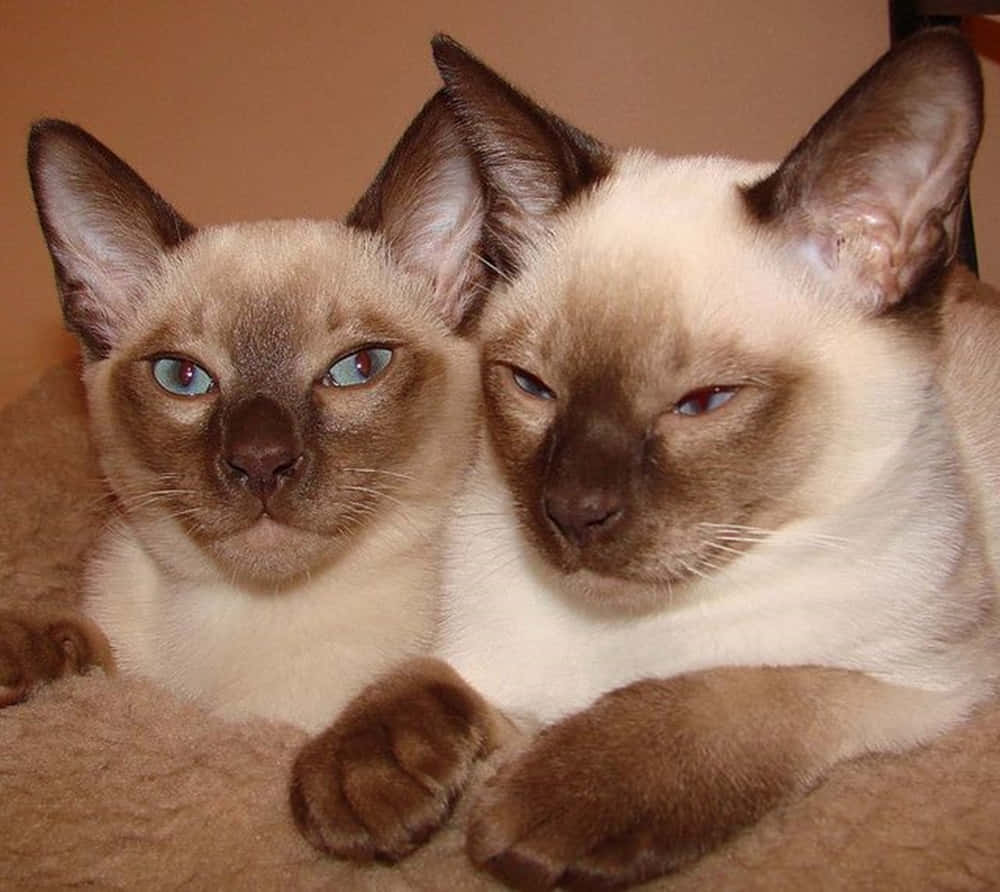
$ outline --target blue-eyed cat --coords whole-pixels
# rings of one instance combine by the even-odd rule
[[[428,645],[440,575],[440,535],[445,509],[466,466],[479,407],[477,360],[473,346],[457,333],[476,306],[480,291],[476,274],[463,275],[481,218],[481,201],[460,182],[477,176],[441,95],[426,104],[346,222],[284,221],[193,227],[108,148],[74,125],[49,119],[34,126],[29,143],[29,169],[39,214],[53,261],[66,322],[81,342],[92,432],[117,513],[87,571],[86,611],[107,636],[119,671],[148,677],[226,717],[261,716],[317,730],[370,678]],[[74,667],[95,635],[92,626],[69,621],[76,637],[58,636]],[[33,667],[30,646],[21,647],[21,695],[33,678],[61,672],[57,658]],[[10,633],[42,643],[53,637],[51,623],[22,614]]]

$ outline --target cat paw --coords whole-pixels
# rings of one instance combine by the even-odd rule
[[[603,890],[620,889],[669,872],[673,867],[664,863],[652,839],[653,831],[638,821],[627,827],[602,825],[602,803],[595,801],[600,796],[570,794],[547,786],[544,780],[549,766],[544,759],[530,757],[498,775],[479,805],[468,832],[467,851],[473,863],[514,889],[535,892],[558,888],[570,890]]]
[[[69,674],[82,673],[96,665],[108,671],[114,670],[110,647],[105,636],[91,620],[71,610],[29,606],[15,609],[0,609],[0,708],[24,701],[35,687]]]
[[[682,679],[640,682],[604,696],[591,707],[545,728],[520,755],[504,765],[485,787],[473,808],[466,843],[472,863],[519,890],[573,889],[620,889],[682,868],[753,822],[791,789],[782,759],[769,759],[748,733],[734,741],[726,722],[715,726],[715,702],[703,697],[697,681]]]
[[[495,712],[447,664],[431,659],[415,659],[363,690],[330,728],[307,743],[293,764],[290,799],[293,816],[301,833],[314,847],[337,857],[364,862],[376,860],[395,862],[409,854],[445,823],[471,775],[474,765],[495,747]]]
[[[475,865],[517,890],[583,889],[616,889],[646,879],[642,869],[644,840],[642,823],[625,820],[626,796],[615,785],[615,766],[603,758],[598,750],[575,737],[572,726],[580,722],[567,721],[546,730],[524,754],[502,768],[488,784],[474,808],[467,836],[467,853]]]

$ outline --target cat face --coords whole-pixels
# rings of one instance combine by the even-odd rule
[[[657,159],[634,155],[553,225],[552,234],[537,248],[524,275],[497,293],[482,322],[484,392],[489,434],[526,536],[551,565],[573,580],[573,589],[608,603],[664,597],[723,567],[758,540],[759,533],[790,522],[805,512],[800,485],[829,437],[828,422],[836,397],[815,368],[811,313],[791,314],[765,335],[754,336],[754,320],[766,318],[770,301],[787,295],[787,286],[760,262],[736,183],[739,174],[723,164],[676,165],[664,170]],[[713,241],[743,273],[737,293],[720,263],[705,264],[699,248],[715,231],[729,234]],[[675,197],[639,219],[629,208],[652,189]],[[703,207],[697,221],[681,206],[687,187]],[[706,190],[715,192],[717,204],[708,222]]]
[[[89,367],[87,374],[94,429],[106,473],[122,505],[137,523],[175,524],[222,568],[261,580],[281,579],[311,569],[332,558],[403,500],[417,508],[445,488],[468,431],[476,381],[474,356],[429,308],[425,283],[394,268],[374,238],[336,224],[264,224],[198,233],[180,247],[155,282],[156,306],[130,326],[106,359]]]
[[[82,341],[92,428],[104,472],[128,521],[162,562],[181,575],[233,579],[274,588],[313,572],[368,535],[398,535],[422,513],[441,510],[466,459],[478,408],[478,370],[472,347],[456,334],[477,294],[473,264],[465,264],[477,229],[478,195],[464,201],[439,200],[438,185],[472,171],[440,97],[426,105],[346,224],[289,221],[193,228],[108,149],[71,124],[44,121],[33,130],[29,165],[42,222],[52,252],[66,320]]]
[[[922,313],[953,250],[961,195],[978,135],[981,97],[975,63],[956,37],[937,33],[882,62],[837,105],[777,169],[721,159],[662,159],[643,152],[612,152],[543,110],[446,38],[436,42],[438,63],[485,180],[503,198],[486,218],[492,257],[504,276],[480,322],[486,414],[493,453],[526,540],[562,580],[567,593],[608,604],[644,607],[697,588],[701,578],[718,576],[773,534],[838,506],[876,479],[887,444],[917,414],[931,384],[933,326]],[[914,112],[914,95],[929,98]]]

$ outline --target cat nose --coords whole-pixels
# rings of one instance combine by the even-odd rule
[[[302,456],[292,417],[284,408],[270,398],[260,395],[237,406],[230,415],[227,427],[226,448],[222,457],[228,475],[244,485],[253,493],[265,501],[282,483],[294,475],[301,464]]]
[[[544,507],[549,519],[566,539],[577,546],[584,546],[608,535],[618,524],[624,515],[623,501],[616,492],[605,490],[595,490],[587,492],[567,494],[551,492],[545,496]]]
[[[234,477],[244,483],[249,490],[260,498],[265,499],[275,492],[280,484],[286,479],[293,476],[302,457],[276,444],[259,443],[261,444],[249,444],[230,454],[225,460]]]

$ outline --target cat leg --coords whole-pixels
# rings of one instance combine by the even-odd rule
[[[82,673],[92,666],[98,666],[109,672],[114,672],[114,664],[108,640],[94,622],[73,610],[31,605],[17,608],[0,608],[0,708],[20,702],[28,697],[32,689],[38,685],[72,673]]]
[[[619,888],[676,870],[727,840],[785,799],[808,791],[835,762],[871,751],[901,750],[930,738],[963,717],[945,695],[890,686],[860,673],[814,667],[770,668],[721,668],[663,680],[640,681],[605,695],[589,708],[545,728],[527,749],[499,770],[474,806],[466,845],[472,861],[519,890]]]
[[[474,765],[498,746],[512,726],[446,663],[430,658],[412,659],[365,689],[327,730],[305,744],[293,764],[290,799],[293,816],[301,832],[315,847],[336,856],[358,861],[401,859],[430,837],[447,819],[470,778]]]

